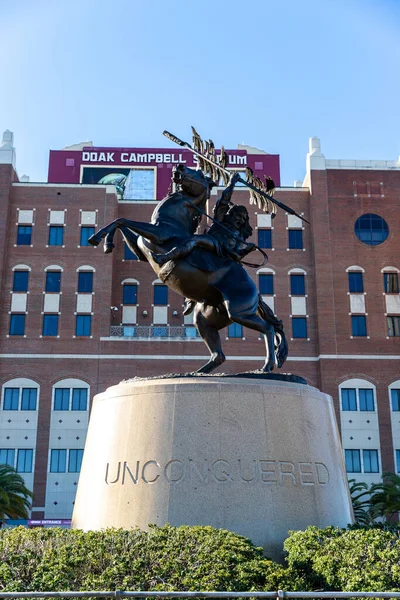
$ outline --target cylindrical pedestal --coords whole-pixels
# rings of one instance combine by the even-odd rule
[[[147,529],[148,524],[205,525],[231,530],[248,537],[257,545],[263,546],[266,554],[276,559],[282,557],[282,543],[291,529],[303,529],[310,525],[324,527],[329,525],[346,526],[353,518],[346,474],[332,401],[329,396],[310,386],[288,382],[212,376],[208,378],[162,379],[124,382],[95,397],[81,471],[72,525],[85,530],[115,527]]]

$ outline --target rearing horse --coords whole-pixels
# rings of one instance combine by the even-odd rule
[[[281,367],[287,356],[287,345],[281,321],[276,318],[271,310],[263,301],[254,283],[240,263],[230,259],[211,256],[211,260],[216,259],[213,269],[204,267],[202,260],[198,260],[199,266],[196,265],[196,253],[211,255],[205,250],[194,250],[192,255],[179,259],[165,281],[168,286],[176,292],[196,302],[194,314],[194,322],[199,333],[206,344],[211,354],[210,360],[197,371],[203,373],[209,373],[226,360],[222,350],[219,330],[234,322],[257,331],[265,336],[266,344],[266,359],[262,371],[268,372],[273,370],[275,365]],[[96,247],[104,238],[106,254],[114,248],[113,237],[116,229],[120,229],[127,245],[141,260],[147,260],[158,277],[162,268],[154,259],[153,255],[167,252],[189,239],[195,232],[199,224],[214,182],[199,170],[191,169],[180,163],[173,171],[173,182],[178,185],[178,191],[170,194],[159,203],[153,213],[150,223],[146,223],[119,218],[90,237],[88,241]]]

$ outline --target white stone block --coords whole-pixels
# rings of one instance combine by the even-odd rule
[[[21,224],[32,224],[33,222],[33,217],[34,211],[32,210],[19,210],[18,213],[18,223]]]
[[[291,228],[301,228],[302,226],[302,222],[300,218],[293,215],[288,215],[288,227]]]
[[[96,211],[82,211],[81,214],[81,224],[84,225],[96,225]]]
[[[23,313],[26,312],[27,302],[27,294],[25,293],[13,293],[12,295],[11,308],[11,312],[19,313]]]
[[[257,214],[257,226],[260,228],[271,228],[272,224],[272,219],[270,214]]]
[[[122,311],[122,323],[125,324],[136,324],[137,322],[137,307],[135,306],[123,306]]]
[[[365,313],[365,298],[364,294],[350,294],[350,312],[353,313]]]
[[[168,307],[166,306],[155,306],[153,310],[153,323],[156,324],[167,324],[168,322]]]
[[[386,308],[386,313],[389,314],[400,314],[400,295],[393,295],[389,294],[385,296]]]
[[[292,296],[291,299],[291,314],[294,315],[300,315],[305,316],[307,313],[306,302],[306,298],[303,296]]]
[[[65,218],[65,212],[64,210],[60,211],[51,210],[50,213],[49,223],[52,225],[57,225],[64,224]]]
[[[274,313],[275,315],[275,299],[273,295],[263,295],[262,298],[264,301]]]
[[[44,296],[44,307],[43,309],[44,313],[58,313],[60,309],[60,295],[57,293],[46,293]]]
[[[76,312],[79,313],[91,313],[92,311],[92,294],[77,294]]]

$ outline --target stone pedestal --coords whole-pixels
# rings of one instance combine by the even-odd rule
[[[282,556],[282,544],[290,529],[302,529],[310,525],[324,527],[329,525],[346,526],[353,518],[340,441],[331,397],[307,385],[277,381],[212,376],[208,378],[187,378],[124,382],[95,397],[78,488],[72,526],[86,530],[115,527],[147,529],[148,524],[205,525],[231,530],[248,537],[257,545],[263,546],[267,556],[278,559]]]

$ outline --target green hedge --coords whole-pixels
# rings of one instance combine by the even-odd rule
[[[282,589],[291,590],[400,591],[400,545],[399,532],[390,532],[379,529],[347,529],[310,527],[305,531],[292,532],[285,542],[287,565],[283,566],[270,561],[262,555],[262,551],[245,538],[225,530],[217,530],[210,527],[151,527],[150,531],[109,529],[104,531],[85,533],[79,530],[17,528],[0,530],[0,591],[117,590],[197,590],[266,591]]]

